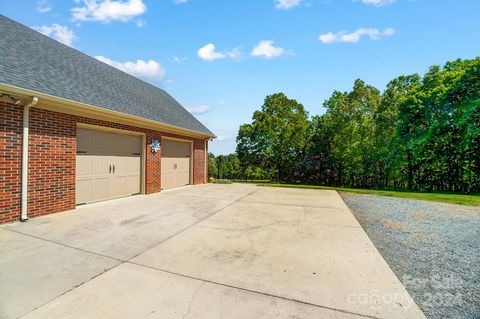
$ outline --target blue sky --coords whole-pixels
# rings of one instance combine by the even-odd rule
[[[302,103],[311,115],[325,113],[321,103],[335,90],[349,90],[357,77],[383,90],[388,81],[401,74],[422,73],[431,65],[458,58],[473,58],[480,55],[480,1],[476,0],[130,0],[0,0],[0,13],[9,17],[165,89],[190,110],[220,138],[210,144],[210,150],[216,154],[225,154],[235,151],[235,136],[240,124],[250,122],[252,113],[261,106],[265,96],[277,92],[283,92]]]

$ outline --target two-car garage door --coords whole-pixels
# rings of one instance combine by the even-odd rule
[[[79,128],[77,131],[77,157],[76,180],[76,203],[80,204],[93,202],[127,196],[141,192],[141,159],[142,137],[137,135],[129,135]]]

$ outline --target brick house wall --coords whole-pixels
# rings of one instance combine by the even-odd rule
[[[8,222],[18,220],[20,216],[21,190],[21,152],[22,130],[22,119],[23,113],[21,108],[8,106],[6,103],[0,102],[0,223]]]
[[[145,168],[145,192],[149,194],[159,192],[161,188],[161,152],[154,153],[150,151],[148,146],[153,139],[161,140],[161,136],[178,138],[193,141],[193,184],[199,184],[204,183],[205,155],[205,140],[176,135],[148,129],[111,122],[33,108],[30,112],[29,158],[28,217],[34,217],[69,210],[75,208],[76,137],[77,123],[82,123],[145,133],[147,144]],[[0,101],[0,224],[20,220],[21,192],[22,119],[23,115],[23,107]]]

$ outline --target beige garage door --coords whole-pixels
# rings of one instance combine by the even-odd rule
[[[140,193],[141,185],[141,156],[142,136],[126,135],[80,128],[77,131],[77,155],[76,178],[76,203],[81,204],[127,196],[134,194]]]
[[[186,185],[190,184],[190,167],[191,147],[191,143],[187,143],[164,139],[162,139],[161,148],[161,185],[162,189],[167,189]]]

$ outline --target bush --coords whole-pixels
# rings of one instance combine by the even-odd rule
[[[227,179],[215,179],[214,177],[210,177],[209,181],[210,183],[225,184],[231,184],[232,182],[231,180]]]

